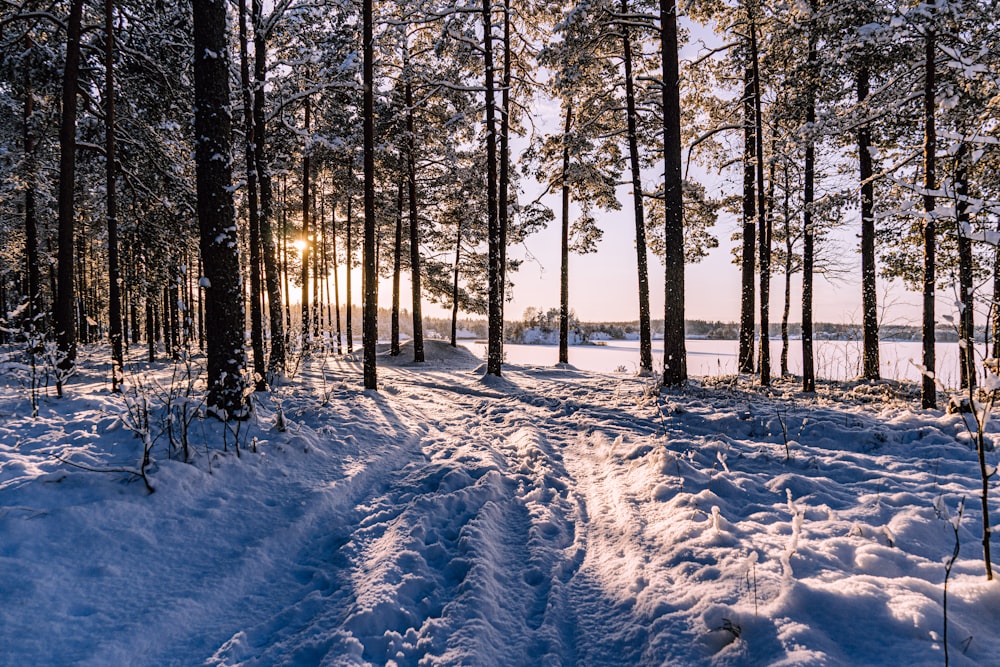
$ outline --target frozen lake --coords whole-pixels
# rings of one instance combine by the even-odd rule
[[[570,346],[568,363],[580,369],[602,372],[636,372],[639,361],[639,341],[611,340],[602,345]],[[733,375],[737,369],[738,341],[690,339],[686,343],[688,355],[688,373],[693,376]],[[814,348],[816,373],[819,378],[841,380],[852,379],[860,376],[862,344],[858,341],[815,341]],[[880,343],[880,362],[884,379],[919,381],[920,373],[911,361],[919,364],[921,356],[921,342],[893,342]],[[554,365],[558,358],[558,348],[554,346],[505,344],[504,349],[507,363],[543,366]],[[936,373],[946,387],[956,387],[959,379],[957,342],[939,342],[936,346]],[[789,371],[794,374],[801,374],[801,340],[791,340],[789,347]],[[780,368],[781,340],[771,342],[772,373],[776,375]],[[654,367],[662,367],[662,341],[653,341]],[[462,344],[485,359],[486,344],[468,341]]]

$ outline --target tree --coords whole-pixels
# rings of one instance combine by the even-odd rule
[[[808,25],[805,103],[805,146],[803,202],[802,315],[802,356],[803,382],[802,387],[804,392],[815,392],[815,376],[813,342],[813,323],[812,319],[813,303],[814,255],[815,228],[813,221],[814,214],[815,160],[816,88],[819,81],[817,48],[818,44],[817,8],[816,0],[811,0]]]
[[[487,162],[486,169],[487,203],[489,308],[488,315],[487,374],[499,377],[502,373],[503,353],[503,302],[505,294],[504,274],[502,267],[504,238],[498,214],[497,133],[493,44],[492,0],[482,0],[483,34],[483,53],[485,100],[486,150]]]
[[[617,100],[607,98],[606,81],[616,75],[609,59],[600,58],[598,37],[601,25],[585,6],[579,6],[560,24],[557,33],[561,38],[548,44],[539,55],[539,61],[553,69],[552,93],[561,101],[563,109],[563,128],[544,139],[536,151],[529,151],[528,158],[539,163],[535,178],[546,183],[549,190],[559,189],[561,196],[561,236],[559,363],[568,363],[569,311],[569,255],[571,251],[582,253],[594,252],[602,234],[590,212],[594,205],[608,210],[619,209],[620,205],[615,196],[615,178],[621,169],[618,145],[612,138],[617,132],[620,119],[608,111],[617,107]],[[571,196],[580,206],[583,214],[571,224],[570,212]]]
[[[244,149],[246,184],[246,194],[249,224],[250,302],[251,336],[253,371],[255,390],[262,391],[267,388],[267,371],[265,362],[263,331],[260,223],[259,216],[259,197],[257,189],[257,175],[254,152],[253,86],[250,78],[247,6],[246,0],[238,1],[240,75],[240,87],[243,107]]]
[[[739,340],[738,366],[741,373],[752,373],[754,368],[753,360],[754,324],[755,287],[754,278],[756,263],[755,195],[756,189],[756,137],[754,108],[756,85],[753,68],[747,65],[744,76],[744,86],[742,103],[744,136],[742,213],[743,219],[741,270],[741,306]]]
[[[59,366],[64,371],[71,371],[75,365],[76,353],[76,333],[74,303],[75,192],[76,178],[76,133],[78,82],[80,62],[80,43],[82,24],[83,0],[73,0],[67,25],[67,42],[62,89],[62,117],[59,135],[60,155],[59,177],[57,294],[54,312],[54,322],[58,347],[62,357]],[[62,378],[57,381],[57,390],[62,394]]]
[[[372,0],[363,0],[362,9],[363,37],[363,127],[364,135],[363,158],[364,180],[364,247],[363,251],[364,273],[363,310],[364,388],[372,390],[377,389],[376,349],[378,320],[377,305],[377,284],[375,198],[374,65]]]
[[[632,33],[629,26],[630,21],[628,0],[621,0],[621,18],[620,27],[622,44],[623,75],[625,86],[625,105],[628,153],[631,178],[636,245],[639,308],[640,346],[640,373],[652,374],[651,312],[650,308],[648,270],[646,250],[645,220],[638,139],[638,118],[633,70],[634,66]]]
[[[273,20],[265,21],[262,0],[251,0],[251,14],[254,31],[254,77],[253,110],[254,161],[259,192],[259,218],[265,286],[267,294],[271,346],[268,367],[268,376],[284,372],[286,363],[285,333],[283,325],[282,303],[276,254],[277,249],[273,228],[273,193],[266,148],[265,87],[266,80],[267,34],[273,26]],[[271,17],[280,16],[280,9],[288,3],[280,3]]]
[[[200,230],[200,246],[205,275],[202,283],[206,291],[206,304],[208,407],[222,419],[246,418],[249,413],[243,396],[245,357],[243,345],[244,315],[239,258],[239,248],[232,195],[231,110],[229,80],[229,52],[227,44],[226,4],[220,0],[193,0],[194,80],[195,106],[195,151],[198,219]]]
[[[666,248],[665,265],[664,371],[663,381],[666,386],[679,386],[687,383],[687,372],[684,321],[684,239],[681,152],[681,122],[676,4],[674,0],[660,0],[660,39],[662,66],[662,95],[664,170],[665,244]]]
[[[108,255],[109,305],[109,333],[111,345],[112,367],[112,391],[119,391],[123,376],[124,357],[122,340],[121,279],[119,267],[117,208],[116,195],[115,132],[114,78],[113,69],[115,44],[114,39],[113,0],[105,0],[105,75],[106,79],[105,106],[105,142]]]
[[[935,218],[936,156],[935,95],[936,53],[934,27],[926,26],[924,35],[925,49],[924,93],[923,101],[924,117],[924,163],[923,198],[925,219],[923,224],[924,254],[922,341],[922,362],[924,370],[921,386],[921,408],[932,409],[936,407],[935,364],[935,260],[936,226]]]

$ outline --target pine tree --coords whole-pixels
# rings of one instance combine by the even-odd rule
[[[684,323],[684,240],[681,153],[681,125],[680,92],[676,5],[674,0],[660,0],[660,41],[662,65],[662,97],[664,166],[665,256],[664,380],[666,386],[679,386],[687,383],[687,366]]]
[[[204,264],[206,297],[205,310],[208,354],[207,365],[208,396],[205,403],[222,419],[246,418],[249,412],[243,398],[245,357],[243,345],[244,315],[238,245],[232,196],[231,107],[229,81],[229,52],[227,43],[226,6],[221,0],[193,0],[194,77],[197,192],[201,255]]]

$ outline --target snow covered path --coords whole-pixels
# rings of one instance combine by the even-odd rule
[[[983,578],[976,463],[959,416],[914,411],[885,394],[891,387],[858,388],[849,402],[829,396],[803,400],[791,387],[768,394],[738,386],[700,385],[660,395],[646,379],[565,369],[508,367],[503,379],[483,378],[471,360],[435,347],[439,359],[420,369],[401,361],[380,368],[380,393],[359,391],[357,364],[339,360],[307,363],[291,385],[259,400],[256,421],[229,437],[229,454],[220,453],[220,426],[205,421],[195,466],[169,460],[161,438],[151,478],[158,491],[150,496],[120,474],[99,475],[64,466],[52,454],[94,467],[133,466],[138,444],[115,417],[120,408],[96,379],[80,378],[74,399],[45,401],[40,419],[25,418],[24,400],[9,385],[0,402],[0,664],[117,665],[457,665],[942,664],[942,561],[955,547],[951,518],[964,497],[961,555],[950,578],[949,645],[953,665],[987,664],[1000,648],[993,620],[1000,611],[1000,589]],[[284,432],[273,429],[279,405],[289,424]],[[232,456],[235,438],[257,451]]]

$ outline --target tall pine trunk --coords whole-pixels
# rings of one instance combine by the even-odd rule
[[[390,348],[390,355],[394,357],[400,355],[400,327],[399,323],[400,309],[400,284],[402,245],[402,227],[404,184],[400,174],[397,190],[396,213],[394,236],[392,291],[391,329]]]
[[[331,218],[331,239],[332,249],[333,275],[334,307],[336,346],[337,354],[343,354],[343,335],[341,321],[340,293],[339,274],[339,260],[337,250],[337,237],[336,202],[334,202]]]
[[[309,138],[311,104],[307,96],[304,104],[305,144],[303,148],[302,169],[302,237],[301,270],[301,343],[303,352],[307,351],[310,346],[311,309],[309,291],[309,265],[311,245],[310,236],[310,188],[311,168]]]
[[[451,316],[451,347],[457,347],[457,323],[459,308],[459,283],[461,252],[462,233],[461,218],[459,216],[456,226],[456,243],[455,256],[453,268],[452,301]]]
[[[497,132],[492,24],[492,0],[482,0],[484,47],[484,70],[487,168],[487,224],[488,246],[488,328],[487,373],[498,377],[502,374],[503,348],[503,304],[505,292],[503,265],[503,241],[498,216]]]
[[[25,67],[24,72],[23,143],[26,167],[26,184],[24,204],[25,247],[27,281],[27,309],[28,319],[27,328],[30,333],[40,329],[39,321],[42,310],[41,297],[41,273],[39,260],[37,211],[36,204],[36,186],[37,170],[35,150],[36,142],[33,126],[34,100],[34,91],[31,75],[31,67]],[[26,49],[30,51],[33,47],[33,41],[26,37]]]
[[[266,75],[266,36],[263,29],[262,0],[252,0],[251,5],[254,29],[254,80],[255,84],[253,101],[254,158],[260,202],[258,219],[264,272],[264,286],[267,293],[268,313],[271,340],[267,371],[269,376],[285,372],[286,367],[286,353],[284,320],[282,310],[282,297],[277,256],[277,245],[274,232],[273,195],[271,179],[266,154],[266,127],[264,90]]]
[[[785,244],[784,279],[784,302],[782,315],[781,332],[782,345],[780,359],[780,370],[782,377],[789,375],[788,361],[789,347],[789,321],[791,301],[791,277],[793,270],[793,242],[791,228],[790,197],[790,185],[789,168],[786,160],[783,166],[783,181],[784,185],[783,200],[783,209]]]
[[[412,307],[412,333],[414,361],[420,363],[425,361],[422,322],[421,291],[421,268],[419,224],[417,202],[416,177],[416,156],[412,85],[407,80],[404,93],[407,110],[406,126],[407,130],[407,180],[408,202]]]
[[[687,366],[685,336],[684,240],[679,75],[677,21],[675,0],[659,0],[662,73],[662,107],[663,111],[665,254],[664,385],[679,386],[687,383]]]
[[[959,325],[961,386],[966,389],[975,388],[977,383],[976,375],[974,329],[974,310],[973,255],[972,242],[966,232],[969,223],[968,200],[968,150],[964,140],[959,146],[956,156],[955,192],[956,196],[956,220],[958,228],[960,305],[961,309]]]
[[[124,359],[122,327],[121,282],[119,259],[116,191],[115,118],[113,60],[115,44],[114,43],[113,0],[105,0],[105,141],[106,163],[106,209],[108,241],[109,299],[109,334],[111,346],[112,368],[112,392],[118,392],[123,378],[123,363]]]
[[[633,195],[633,211],[635,227],[639,306],[640,352],[640,374],[652,374],[651,318],[645,226],[645,220],[637,130],[637,112],[635,99],[631,35],[626,22],[621,25],[622,30],[626,103],[627,137],[629,152],[629,162]],[[628,0],[622,0],[621,9],[623,16],[629,16]]]
[[[73,0],[67,25],[67,44],[62,86],[62,112],[59,136],[60,154],[58,208],[57,290],[54,317],[57,344],[61,357],[59,365],[62,370],[69,371],[74,367],[76,355],[76,332],[74,306],[75,297],[74,286],[75,206],[74,202],[77,101],[83,0]],[[57,380],[57,393],[62,396],[62,375]]]
[[[569,179],[570,161],[569,134],[572,126],[573,110],[572,99],[567,104],[565,115],[563,142],[563,157],[561,179],[561,247],[559,341],[559,348],[558,357],[559,363],[568,364],[569,295],[569,226],[570,186]]]
[[[254,386],[256,391],[263,391],[267,389],[263,333],[262,288],[260,238],[256,168],[254,156],[254,135],[253,108],[248,49],[247,6],[246,0],[239,0],[238,12],[239,24],[240,76],[244,131],[244,154],[249,226],[250,302],[251,339]]]
[[[741,313],[739,335],[738,369],[740,373],[754,373],[754,338],[755,320],[754,311],[756,296],[755,278],[757,246],[756,240],[755,195],[755,173],[756,151],[754,113],[754,81],[753,66],[748,66],[745,72],[742,104],[744,137],[742,215],[743,222],[741,268]]]
[[[364,387],[370,390],[377,389],[376,347],[377,339],[377,277],[375,201],[374,122],[374,95],[373,0],[363,0],[362,6],[363,40],[363,166],[364,224],[363,257],[363,361]]]
[[[818,83],[816,26],[814,22],[809,27],[807,62],[806,142],[804,166],[803,207],[803,268],[802,291],[802,352],[803,392],[815,392],[815,380],[813,338],[814,225],[812,208],[814,200],[815,160],[815,150],[813,134],[816,119],[815,96],[815,87]],[[812,2],[813,14],[814,21],[816,14],[815,2]]]
[[[509,204],[510,172],[510,151],[509,146],[511,103],[512,72],[511,33],[511,13],[510,0],[503,0],[504,19],[503,26],[503,55],[501,100],[500,104],[499,143],[497,222],[499,235],[499,257],[500,283],[504,294],[506,290],[507,250],[507,238],[510,221]],[[504,320],[505,299],[500,299],[500,318],[501,327]]]
[[[200,234],[200,246],[207,282],[206,289],[207,369],[208,391],[206,405],[224,419],[241,418],[247,415],[243,398],[245,357],[243,346],[244,312],[232,190],[231,157],[231,114],[226,16],[226,5],[220,0],[193,0],[195,111],[197,206]]]
[[[861,190],[861,223],[862,295],[863,323],[863,378],[870,380],[880,380],[880,367],[875,254],[874,187],[874,172],[871,153],[871,131],[869,123],[865,121],[858,130],[858,144]],[[870,73],[867,67],[862,67],[857,74],[857,90],[859,103],[863,109],[870,91]]]
[[[761,99],[762,93],[760,77],[759,54],[756,22],[751,20],[751,50],[753,77],[755,153],[756,183],[756,214],[758,225],[759,247],[760,321],[759,378],[762,386],[769,386],[771,381],[769,324],[770,302],[771,221],[766,212],[764,177],[763,128]]]
[[[352,287],[353,253],[352,237],[353,221],[352,217],[353,211],[353,197],[348,196],[346,230],[346,245],[347,247],[346,262],[346,332],[347,354],[353,353],[353,302]]]
[[[922,361],[924,369],[921,388],[921,408],[932,409],[936,407],[935,364],[935,264],[936,240],[935,199],[933,192],[936,187],[935,155],[936,150],[935,103],[936,74],[935,65],[935,32],[928,27],[925,40],[924,133],[924,193],[923,198],[925,217],[923,228],[924,254],[922,339]]]

